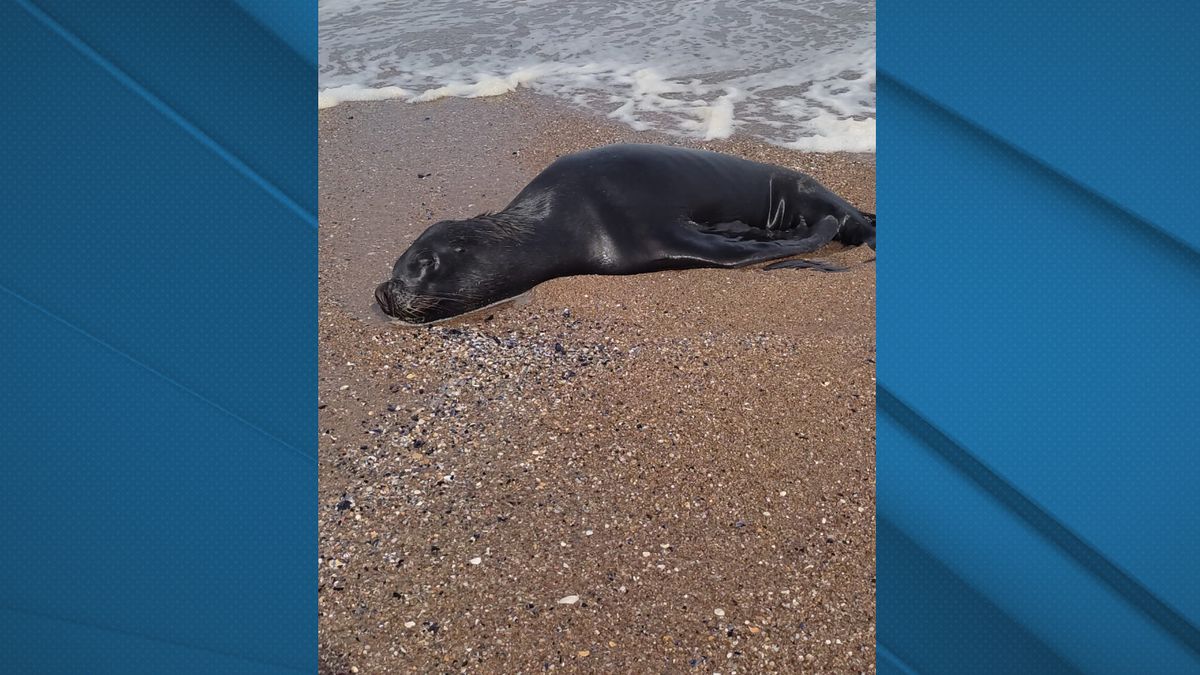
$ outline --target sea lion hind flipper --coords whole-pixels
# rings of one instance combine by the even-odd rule
[[[812,228],[807,237],[786,243],[795,248],[795,253],[805,253],[814,251],[830,243],[839,232],[842,224],[840,220],[831,214],[820,219]]]

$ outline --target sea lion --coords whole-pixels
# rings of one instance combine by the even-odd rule
[[[431,323],[500,303],[553,278],[586,274],[623,275],[673,269],[744,266],[811,252],[834,240],[848,246],[875,245],[875,215],[860,211],[810,177],[796,171],[709,151],[650,144],[621,144],[602,147],[561,157],[540,173],[503,210],[464,220],[437,222],[420,235],[394,265],[392,279],[378,286],[374,295],[385,313],[409,323]],[[820,261],[788,259],[766,269],[789,267],[833,271],[841,269]]]

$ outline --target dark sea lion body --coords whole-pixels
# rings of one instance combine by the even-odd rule
[[[377,288],[376,299],[387,314],[417,324],[452,317],[520,294],[551,278],[585,274],[623,275],[664,270],[709,267],[736,267],[809,253],[834,240],[848,246],[875,245],[875,216],[862,212],[803,173],[718,153],[659,145],[609,145],[559,158],[531,181],[503,211],[466,220],[440,222],[428,228],[396,262],[392,279]],[[817,261],[793,260],[771,266],[834,269]]]

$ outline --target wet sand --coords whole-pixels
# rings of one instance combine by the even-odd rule
[[[874,156],[806,155],[744,140],[698,143],[665,138],[571,112],[536,96],[520,93],[491,99],[343,104],[320,112],[320,382],[319,625],[321,670],[328,673],[471,672],[868,672],[874,670],[875,270],[869,249],[828,250],[812,256],[848,264],[850,272],[694,270],[623,277],[575,277],[542,284],[526,306],[505,306],[469,320],[420,329],[387,323],[371,295],[411,240],[434,221],[500,209],[554,156],[617,141],[676,143],[722,151],[803,170],[865,210],[874,211]]]

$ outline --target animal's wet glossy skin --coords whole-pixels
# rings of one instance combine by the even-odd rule
[[[428,228],[396,262],[391,279],[376,287],[376,300],[385,313],[409,323],[429,323],[462,314],[519,295],[550,278],[582,274],[626,274],[705,267],[737,267],[809,253],[834,240],[848,246],[875,245],[875,216],[862,212],[803,173],[718,153],[667,146],[627,144],[603,147],[559,158],[531,181],[503,211],[460,221],[442,221]],[[771,266],[837,270],[820,261],[793,260]]]

